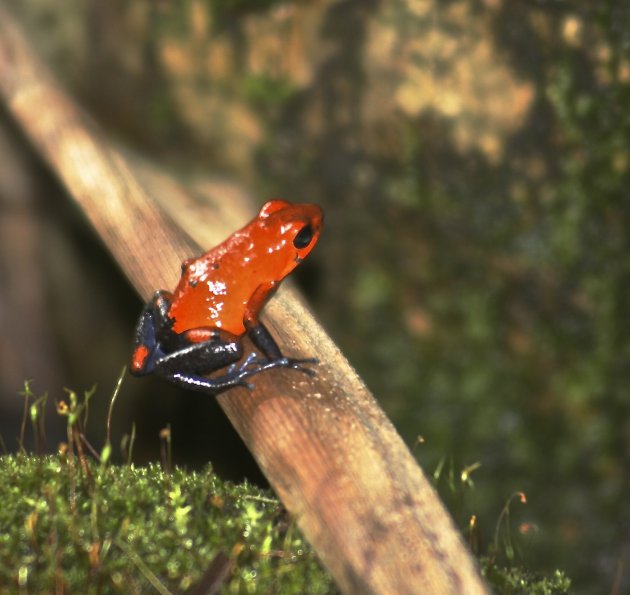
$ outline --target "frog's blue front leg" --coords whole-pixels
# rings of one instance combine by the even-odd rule
[[[304,364],[315,364],[319,361],[314,358],[290,358],[284,355],[271,334],[263,323],[259,321],[247,321],[245,323],[248,335],[256,347],[264,354],[265,358],[253,362],[257,368],[257,372],[260,372],[276,368],[289,368],[297,370],[307,374],[314,377],[315,372],[309,368],[304,366]]]

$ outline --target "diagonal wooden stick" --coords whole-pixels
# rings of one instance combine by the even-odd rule
[[[218,399],[270,482],[345,593],[487,593],[460,536],[436,494],[386,416],[340,352],[291,290],[283,290],[268,304],[266,321],[286,352],[297,357],[316,355],[320,361],[315,379],[290,371],[277,371],[256,377],[254,392],[236,388]],[[67,97],[33,53],[10,12],[0,2],[0,96],[24,132],[79,205],[137,290],[146,298],[156,288],[173,288],[181,260],[202,250],[156,205],[155,199],[167,189],[180,214],[193,204],[186,192],[170,180],[146,168],[136,169]],[[218,203],[195,210],[197,220],[203,220],[203,231],[194,231],[207,246],[234,229],[233,221],[245,221],[236,201]]]

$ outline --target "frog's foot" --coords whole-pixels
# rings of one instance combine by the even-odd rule
[[[311,376],[315,376],[315,371],[307,367],[306,364],[315,364],[319,361],[313,358],[297,359],[282,357],[271,360],[264,358],[257,358],[256,354],[252,353],[239,364],[231,364],[224,375],[212,378],[204,377],[193,374],[174,373],[166,376],[173,383],[189,389],[216,395],[234,387],[242,387],[252,390],[255,386],[245,380],[262,372],[276,368],[288,368],[297,370]]]
[[[265,358],[252,360],[250,363],[251,366],[255,366],[255,373],[261,372],[277,368],[287,368],[296,370],[304,373],[310,376],[315,376],[315,371],[305,365],[308,364],[315,364],[319,363],[317,359],[313,358],[296,359],[292,358],[286,358],[285,356],[271,360]]]
[[[245,359],[240,362],[236,362],[230,365],[227,370],[227,375],[237,375],[242,372],[245,372],[252,365],[256,366],[260,361],[256,359],[258,355],[254,352],[251,352]]]
[[[211,378],[204,377],[192,374],[176,373],[165,376],[168,380],[177,385],[188,389],[217,395],[229,389],[236,387],[243,387],[251,390],[255,387],[244,379],[251,374],[249,373],[244,374],[240,373]]]
[[[300,371],[310,376],[314,376],[315,372],[311,369],[305,366],[305,364],[316,364],[320,362],[314,358],[295,359],[284,357],[285,356],[271,360],[264,357],[258,357],[256,353],[252,352],[241,362],[230,366],[227,371],[227,375],[238,377],[243,379],[255,374],[276,368],[288,368]]]

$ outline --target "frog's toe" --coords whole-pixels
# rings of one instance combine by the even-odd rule
[[[236,382],[235,386],[239,386],[247,389],[251,391],[255,388],[253,383],[247,382],[246,382],[244,378]]]
[[[308,358],[306,359],[296,359],[288,361],[288,367],[295,370],[305,373],[309,376],[314,377],[316,374],[312,368],[305,366],[305,364],[319,364],[318,360],[314,358]]]
[[[271,369],[277,367],[288,368],[300,371],[310,376],[315,376],[315,371],[305,365],[308,364],[315,364],[319,363],[317,359],[313,358],[295,359],[284,357],[283,357],[270,361],[264,366],[264,369]]]
[[[258,363],[256,359],[257,355],[255,352],[251,352],[245,359],[240,362],[236,362],[230,365],[227,370],[227,374],[237,374],[244,371],[253,364],[257,365]]]

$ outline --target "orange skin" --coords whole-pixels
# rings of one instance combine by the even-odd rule
[[[234,386],[249,386],[244,379],[272,367],[288,367],[310,372],[301,365],[314,360],[292,360],[283,356],[272,337],[259,320],[260,312],[279,285],[303,260],[317,243],[323,225],[323,211],[314,204],[294,204],[281,200],[273,200],[266,203],[252,221],[217,246],[197,258],[186,260],[182,266],[182,276],[173,293],[159,291],[145,307],[137,326],[131,366],[132,374],[141,375],[155,372],[180,385],[216,394]],[[235,362],[242,356],[241,338],[247,333],[266,358],[255,360],[252,353],[238,369]],[[208,379],[201,376],[232,363],[227,374],[217,379]]]
[[[319,207],[311,204],[293,205],[285,201],[275,200],[265,204],[256,218],[223,242],[198,258],[185,261],[182,266],[183,274],[174,292],[169,315],[174,321],[173,330],[178,333],[191,332],[191,341],[201,341],[198,335],[202,328],[221,329],[235,336],[242,336],[246,330],[244,321],[257,321],[260,311],[283,279],[294,270],[313,248],[321,230],[323,213]],[[314,232],[312,241],[303,250],[293,246],[293,238],[304,225],[310,225]]]

